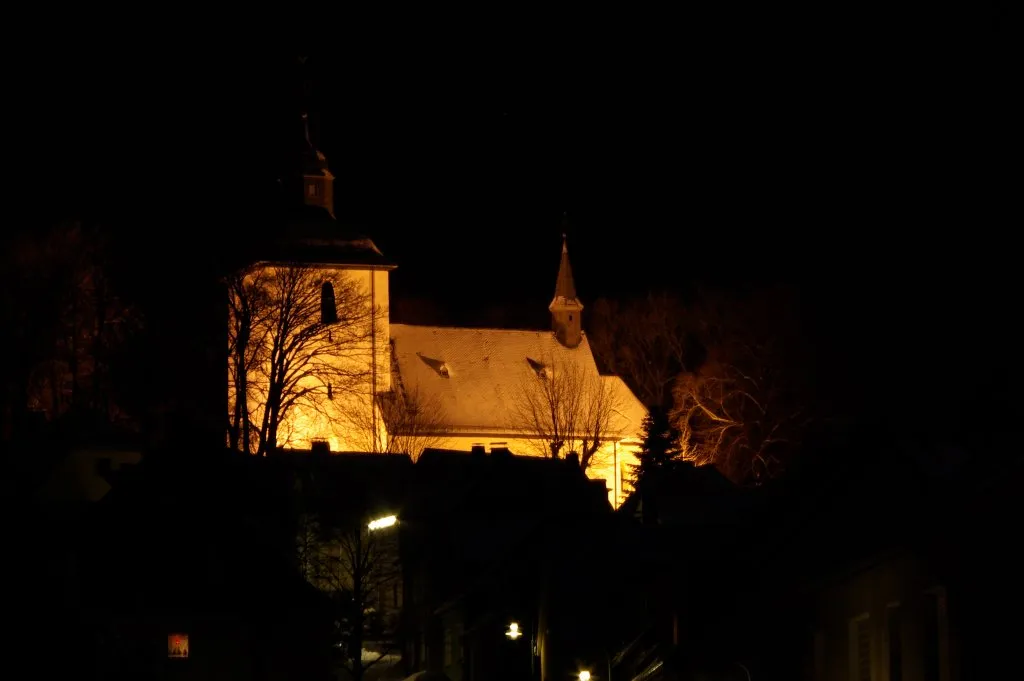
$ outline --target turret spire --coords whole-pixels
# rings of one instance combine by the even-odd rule
[[[567,246],[567,238],[565,233],[562,234],[563,241],[561,253],[561,258],[556,283],[556,287],[554,296],[556,301],[560,298],[568,300],[576,300],[576,293]]]
[[[552,327],[559,341],[564,345],[571,348],[578,346],[582,339],[581,315],[583,307],[577,297],[567,246],[567,235],[563,232],[563,239],[560,262],[553,299],[549,306],[552,317]]]

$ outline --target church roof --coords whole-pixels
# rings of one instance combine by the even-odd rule
[[[406,392],[415,392],[422,400],[436,400],[441,406],[449,433],[515,433],[510,417],[515,408],[516,397],[524,382],[538,379],[538,372],[547,366],[575,365],[587,374],[598,377],[599,373],[586,337],[577,348],[568,348],[559,343],[552,331],[544,331],[426,326],[391,324],[390,329],[399,380]],[[604,376],[599,379],[609,383],[619,399],[622,419],[615,426],[616,431],[630,434],[639,431],[644,412],[642,405],[618,376]]]
[[[360,231],[332,218],[324,207],[306,205],[298,205],[290,208],[284,216],[283,227],[278,237],[264,247],[260,259],[269,262],[293,262],[313,264],[382,268],[394,268],[395,264],[386,258],[372,240]]]

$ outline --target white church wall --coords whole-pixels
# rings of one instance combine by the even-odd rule
[[[382,432],[382,425],[374,406],[373,391],[383,392],[391,389],[388,311],[389,303],[388,271],[359,268],[311,267],[315,281],[330,281],[337,291],[345,280],[354,283],[370,305],[380,307],[380,314],[373,316],[372,328],[360,329],[355,333],[368,339],[354,342],[346,348],[342,356],[331,354],[325,356],[339,373],[362,376],[348,386],[332,386],[330,399],[325,398],[326,388],[319,379],[309,376],[300,381],[299,388],[308,388],[319,397],[293,405],[280,423],[277,446],[299,449],[309,448],[315,441],[326,441],[332,451],[374,451],[374,432]],[[252,420],[257,425],[262,421],[265,401],[266,385],[259,370],[250,372]],[[250,278],[261,277],[268,278],[276,271],[272,265],[254,271]],[[235,393],[229,377],[229,409],[233,408]],[[373,371],[372,357],[376,357],[376,372]]]

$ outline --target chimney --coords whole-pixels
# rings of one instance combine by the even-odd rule
[[[475,456],[483,456],[487,453],[484,445],[473,445],[471,448],[471,454]]]
[[[311,442],[310,451],[314,454],[330,454],[330,445],[328,441],[324,440],[315,440]]]

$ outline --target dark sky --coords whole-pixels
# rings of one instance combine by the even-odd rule
[[[584,299],[705,281],[733,287],[781,280],[797,283],[814,304],[814,315],[868,366],[895,352],[949,359],[952,340],[1000,337],[986,328],[1001,315],[1010,254],[1003,229],[1008,124],[1013,118],[1007,84],[1008,36],[995,3],[946,2],[917,7],[888,4],[739,6],[666,17],[593,19],[543,32],[476,33],[467,44],[432,33],[381,26],[370,35],[350,24],[330,46],[305,46],[315,135],[335,174],[338,218],[362,225],[400,266],[393,279],[396,296],[430,298],[467,310],[519,301],[545,308],[554,284],[563,212],[568,212],[570,244],[579,292]],[[52,37],[35,58],[10,61],[17,106],[8,129],[13,158],[25,159],[12,199],[24,224],[45,223],[62,213],[87,215],[119,226],[128,244],[157,264],[174,260],[199,271],[238,240],[265,228],[266,205],[290,144],[297,140],[303,81],[290,46],[276,51],[146,37],[111,40],[93,36]]]

